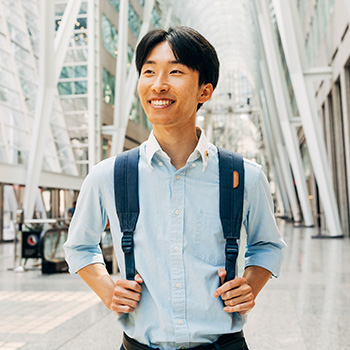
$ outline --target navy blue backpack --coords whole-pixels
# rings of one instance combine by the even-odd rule
[[[238,254],[238,242],[242,222],[244,187],[244,164],[242,156],[236,153],[218,147],[219,167],[220,195],[220,217],[226,242],[225,252],[226,258],[225,268],[227,272],[226,281],[231,280],[235,278],[236,272],[236,261]],[[139,156],[139,147],[122,153],[116,157],[114,167],[114,189],[116,209],[120,224],[121,232],[123,233],[122,242],[122,249],[124,253],[125,259],[126,278],[134,281],[135,273],[134,244],[133,236],[139,214],[138,168]]]

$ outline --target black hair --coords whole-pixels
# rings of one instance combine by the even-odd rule
[[[191,69],[199,72],[199,87],[203,84],[211,83],[215,90],[218,81],[219,73],[219,61],[214,47],[198,32],[190,27],[183,26],[171,27],[168,31],[162,29],[158,29],[151,31],[144,36],[136,48],[136,65],[139,75],[141,74],[141,69],[154,47],[166,40],[169,44],[177,61]],[[202,103],[198,103],[197,110],[201,107]]]

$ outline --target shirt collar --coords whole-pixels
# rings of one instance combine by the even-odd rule
[[[209,143],[202,129],[196,126],[196,132],[199,139],[196,147],[194,151],[190,156],[187,161],[188,162],[196,160],[199,156],[202,158],[203,166],[203,171],[205,171],[207,167],[209,154]],[[162,156],[168,159],[170,158],[168,156],[162,149],[154,135],[153,131],[152,131],[146,143],[146,156],[147,162],[153,170],[152,161],[154,155],[158,152]]]

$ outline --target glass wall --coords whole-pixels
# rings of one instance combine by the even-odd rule
[[[326,0],[316,0],[312,13],[312,15],[307,26],[308,27],[307,34],[305,38],[305,47],[309,66],[312,66],[317,55],[321,44],[324,39],[326,31],[329,18],[333,11],[333,5],[334,5],[332,0],[328,0],[328,9],[327,6]],[[307,10],[307,2],[304,0],[298,3],[299,14],[301,18],[303,25],[305,21],[305,14]]]
[[[109,0],[110,2],[117,12],[119,12],[120,2],[120,0]]]
[[[135,37],[138,37],[140,29],[140,20],[138,15],[132,5],[129,2],[128,11],[128,20],[129,26]]]
[[[88,32],[87,1],[82,1],[79,13],[76,19],[73,34],[70,39],[67,54],[62,68],[57,87],[60,98],[60,103],[53,115],[58,117],[60,109],[64,116],[64,123],[68,131],[65,141],[60,143],[61,152],[59,154],[60,159],[65,153],[69,143],[72,159],[77,170],[83,177],[86,174],[88,161],[88,144],[87,140],[88,134],[88,68],[87,64],[89,52],[88,41]],[[56,30],[59,29],[66,4],[60,2],[55,5],[56,15],[55,19],[56,23]],[[59,123],[56,117],[55,130],[55,137],[61,140],[63,136],[62,129],[62,123]],[[61,166],[66,168],[69,162],[63,161]]]
[[[159,12],[155,6],[152,11],[151,22],[155,29],[156,28],[161,28],[161,17]]]
[[[104,68],[103,69],[103,101],[109,104],[114,105],[115,97],[115,77]]]
[[[102,30],[101,35],[102,33],[102,42],[103,46],[108,52],[114,56],[117,54],[118,38],[118,32],[116,28],[111,24],[107,17],[103,14],[102,15],[101,22]]]

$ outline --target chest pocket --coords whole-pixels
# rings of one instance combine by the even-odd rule
[[[202,212],[197,215],[196,220],[196,227],[194,243],[195,255],[200,259],[212,265],[224,265],[225,261],[225,241],[222,229],[220,218],[216,215],[209,213]]]

